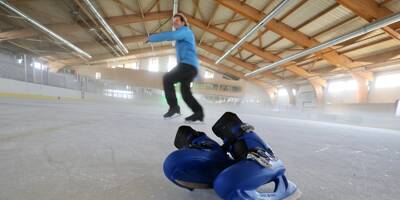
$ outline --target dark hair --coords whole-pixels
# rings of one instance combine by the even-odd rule
[[[174,18],[177,17],[183,22],[184,22],[184,26],[188,26],[188,23],[186,18],[182,13],[178,13],[173,16]]]

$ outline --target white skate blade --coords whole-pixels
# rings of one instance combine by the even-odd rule
[[[193,189],[207,189],[212,188],[212,186],[208,184],[198,183],[189,182],[178,180],[174,180],[178,183],[186,187]]]
[[[203,121],[198,120],[196,121],[191,121],[185,120],[184,123],[187,124],[205,124],[205,122]]]
[[[301,198],[302,194],[302,193],[298,188],[293,194],[283,200],[297,200]]]
[[[173,116],[169,117],[164,117],[164,120],[169,120],[180,117],[182,115],[180,114],[174,114]]]

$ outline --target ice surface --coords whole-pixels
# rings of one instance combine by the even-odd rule
[[[65,200],[75,199],[86,200],[134,200],[151,199],[176,200],[201,199],[214,200],[219,199],[212,190],[199,190],[191,192],[178,187],[167,181],[162,172],[162,163],[167,154],[174,150],[173,141],[177,128],[182,124],[184,116],[191,114],[185,109],[182,118],[171,120],[163,120],[161,116],[167,109],[165,105],[154,103],[132,102],[77,102],[21,100],[2,98],[0,102],[0,200],[35,199],[45,200],[50,199]],[[257,133],[269,143],[277,154],[286,164],[288,178],[299,186],[303,193],[303,199],[310,200],[332,199],[336,200],[373,199],[388,200],[399,199],[400,159],[400,131],[361,127],[321,122],[280,118],[248,113],[243,109],[237,113],[244,121],[254,125]],[[222,108],[206,107],[206,123],[192,126],[197,129],[211,134],[211,126],[223,112],[232,108]]]

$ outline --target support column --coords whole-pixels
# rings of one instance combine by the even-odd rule
[[[369,84],[370,83],[368,82],[373,80],[373,73],[368,71],[357,71],[355,72],[351,72],[351,74],[353,78],[357,83],[358,87],[357,94],[357,102],[361,104],[362,103],[368,103],[369,87],[368,89]]]
[[[326,85],[326,81],[321,79],[316,79],[310,78],[309,80],[311,85],[313,86],[316,96],[316,101],[318,105],[322,105],[324,102],[324,88]]]
[[[266,88],[266,90],[270,98],[272,106],[275,106],[276,105],[277,97],[277,88],[275,87],[270,87]]]
[[[23,55],[24,70],[24,79],[26,83],[28,81],[27,74],[28,73],[27,68],[27,61],[26,54]]]
[[[296,88],[292,85],[285,85],[285,87],[287,91],[289,100],[289,104],[293,106],[297,105],[296,104],[296,97],[294,93],[293,94],[293,89],[294,89]]]

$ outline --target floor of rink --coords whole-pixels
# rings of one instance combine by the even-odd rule
[[[182,124],[183,118],[167,121],[160,117],[166,109],[165,105],[145,103],[101,102],[26,100],[3,98],[0,102],[0,199],[38,199],[45,200],[50,199],[65,200],[69,199],[90,200],[112,199],[121,200],[143,199],[184,200],[192,199],[199,200],[205,199],[214,200],[218,199],[213,190],[196,190],[192,192],[179,188],[167,181],[162,172],[162,163],[167,154],[174,150],[173,141],[178,126]],[[280,118],[256,114],[246,114],[245,110],[238,113],[242,119],[256,127],[256,132],[270,144],[275,152],[286,164],[288,178],[299,186],[305,200],[372,199],[388,200],[399,199],[400,183],[400,131],[352,126],[331,123]],[[194,128],[209,133],[215,140],[210,128],[223,112],[221,108],[216,110],[206,107],[206,124],[194,125]]]

